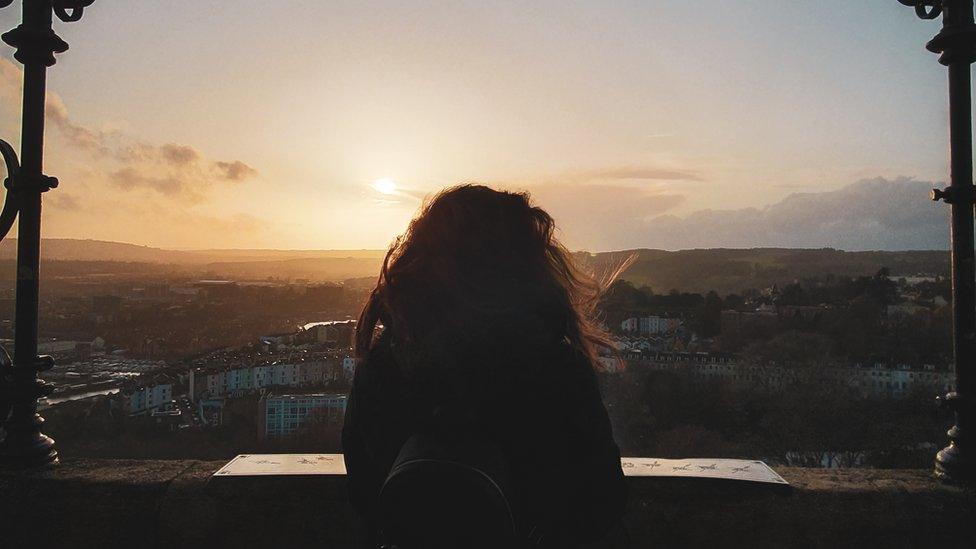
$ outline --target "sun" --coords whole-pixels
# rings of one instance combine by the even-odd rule
[[[397,191],[397,186],[396,182],[388,178],[381,178],[374,181],[371,185],[373,189],[382,194],[391,195]]]

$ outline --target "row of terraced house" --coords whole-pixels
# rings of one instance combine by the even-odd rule
[[[194,398],[210,398],[228,396],[236,396],[261,389],[315,387],[342,380],[350,380],[355,367],[355,360],[350,357],[335,359],[328,357],[317,357],[306,359],[277,361],[265,364],[224,369],[213,368],[198,370],[190,369],[190,391]]]
[[[918,366],[903,364],[893,366],[883,363],[843,365],[830,364],[813,370],[772,364],[759,364],[749,361],[744,361],[735,355],[726,353],[688,352],[671,352],[643,353],[639,351],[630,351],[625,356],[627,363],[633,367],[669,372],[692,376],[696,381],[723,380],[744,388],[768,389],[777,390],[804,380],[819,383],[829,383],[848,388],[864,396],[887,398],[903,398],[918,390],[935,394],[950,391],[956,382],[951,368],[939,369],[929,364]]]

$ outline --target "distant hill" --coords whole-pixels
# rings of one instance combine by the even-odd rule
[[[647,285],[662,293],[673,289],[698,292],[714,290],[724,294],[788,283],[797,279],[830,274],[848,276],[870,275],[887,266],[893,276],[930,275],[948,275],[949,257],[947,251],[851,252],[833,249],[754,248],[750,249],[699,249],[676,251],[645,249],[595,253],[579,252],[575,256],[597,272],[604,272],[630,255],[637,254],[637,261],[621,276],[637,285]],[[92,272],[120,272],[105,262],[129,263],[123,270],[131,272],[143,272],[152,264],[152,272],[178,272],[241,279],[283,278],[336,281],[357,278],[373,280],[382,265],[384,250],[172,250],[114,242],[65,239],[45,239],[42,243],[43,261],[71,262],[50,273],[69,269],[71,273]],[[15,258],[16,239],[0,241],[0,261],[9,262]]]
[[[646,249],[582,255],[583,260],[591,264],[597,272],[603,272],[633,253],[637,253],[637,261],[621,276],[637,285],[647,285],[660,294],[675,289],[683,291],[704,292],[715,290],[721,294],[739,292],[751,288],[764,288],[776,284],[781,285],[802,278],[827,275],[857,276],[874,274],[883,267],[888,268],[893,276],[928,275],[949,275],[949,254],[945,251],[914,251],[892,252],[885,251],[851,252],[827,248],[822,249],[755,248],[751,249],[703,249],[672,251]]]
[[[385,257],[386,250],[287,250],[265,249],[214,249],[210,250],[195,250],[185,252],[197,257],[207,257],[211,262],[220,261],[258,261],[338,258],[347,259],[381,259]]]
[[[273,250],[251,249],[203,250],[174,250],[107,241],[72,239],[42,239],[42,261],[62,263],[58,268],[44,270],[50,275],[54,273],[76,275],[87,273],[150,273],[177,272],[194,275],[247,279],[279,278],[284,279],[304,278],[315,281],[334,281],[366,277],[372,279],[379,271],[385,250]],[[0,262],[11,263],[16,257],[16,239],[6,239],[0,243]],[[6,277],[0,272],[0,280]]]
[[[46,260],[140,262],[153,263],[178,263],[199,262],[191,252],[176,251],[124,243],[94,240],[68,239],[43,239],[41,246],[42,258]],[[0,259],[16,259],[17,238],[8,238],[0,242]]]
[[[109,241],[73,239],[42,239],[42,256],[44,260],[141,262],[171,264],[205,264],[227,262],[277,261],[299,259],[349,258],[366,259],[380,259],[385,255],[385,250],[301,250],[247,249],[191,250],[176,250]],[[9,238],[0,242],[0,259],[14,259],[16,255],[16,238]]]
[[[381,269],[382,257],[314,257],[312,258],[284,259],[280,260],[226,261],[206,264],[204,268],[208,272],[224,277],[242,279],[262,279],[270,277],[289,279],[329,280],[334,281],[366,277],[374,280]]]

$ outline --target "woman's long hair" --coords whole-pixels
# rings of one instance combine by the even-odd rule
[[[428,341],[433,332],[444,338],[474,329],[483,333],[511,318],[532,317],[540,328],[558,340],[565,341],[588,358],[594,368],[599,368],[598,348],[613,348],[606,332],[600,328],[593,317],[601,285],[576,265],[568,251],[554,236],[555,224],[549,213],[531,203],[528,193],[501,192],[482,185],[462,185],[445,189],[427,202],[403,235],[397,238],[387,253],[377,283],[361,313],[357,328],[356,353],[361,358],[369,355],[378,323],[391,332],[397,344],[406,347]],[[630,263],[624,262],[602,282],[606,284]]]

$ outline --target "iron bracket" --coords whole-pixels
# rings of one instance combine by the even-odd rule
[[[972,185],[967,185],[960,187],[949,186],[943,189],[933,189],[931,193],[931,201],[942,201],[948,204],[972,204],[976,203],[976,186]]]
[[[44,192],[57,187],[59,183],[57,177],[42,175],[33,175],[21,173],[14,176],[8,176],[4,181],[4,186],[8,191],[15,192],[31,191],[38,192]]]

